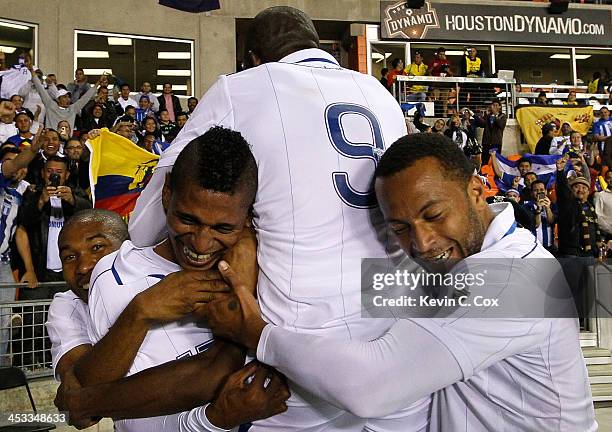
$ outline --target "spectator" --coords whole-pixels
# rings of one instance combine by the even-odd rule
[[[481,58],[477,56],[477,49],[471,46],[466,48],[466,54],[463,58],[462,65],[462,76],[475,78],[483,76],[482,63]]]
[[[446,56],[444,47],[440,47],[434,54],[434,60],[430,63],[429,68],[431,76],[439,76],[443,77],[448,76],[453,76],[450,63]]]
[[[83,115],[84,119],[83,124],[84,130],[89,130],[94,127],[87,129],[84,125],[91,125],[93,116],[93,108],[97,103],[102,109],[102,113],[101,120],[94,121],[97,123],[103,122],[107,126],[113,125],[118,115],[123,115],[123,108],[117,103],[108,99],[109,93],[108,87],[104,86],[100,86],[97,91],[97,94],[95,98],[87,103],[83,109]]]
[[[46,110],[42,101],[34,85],[31,80],[30,80],[19,89],[18,93],[23,99],[23,107],[29,110],[33,113],[40,112],[36,120],[37,121],[44,124]],[[42,79],[42,73],[38,68],[34,71],[40,79]]]
[[[120,86],[120,94],[118,98],[117,97],[117,102],[125,112],[127,106],[132,106],[137,109],[138,103],[130,97],[130,88],[129,84],[125,83]]]
[[[468,138],[471,139],[476,140],[476,131],[477,125],[473,118],[473,112],[469,108],[465,108],[461,110],[461,127],[465,130],[468,135]]]
[[[24,200],[17,217],[20,228],[24,234],[22,241],[28,240],[29,250],[23,248],[25,254],[30,253],[30,257],[25,257],[24,262],[32,261],[35,274],[26,274],[21,280],[32,281],[62,281],[61,264],[57,243],[59,232],[65,222],[77,211],[91,207],[88,200],[65,184],[69,175],[67,159],[56,156],[52,156],[46,161],[43,172],[44,187],[36,192],[29,192],[24,195]],[[54,287],[26,291],[28,299],[52,298],[54,294],[62,290]]]
[[[561,135],[557,137],[552,138],[549,150],[549,154],[554,155],[559,155],[563,154],[564,150],[568,148],[571,141],[572,128],[569,122],[564,122],[561,127]]]
[[[594,123],[593,128],[593,140],[597,142],[597,146],[600,152],[605,152],[604,146],[606,138],[612,136],[612,119],[610,119],[610,110],[605,106],[600,107],[600,118]]]
[[[417,131],[422,133],[425,132],[431,132],[431,126],[426,123],[425,124],[422,120],[423,116],[421,112],[417,110],[414,115],[412,124],[413,123],[414,127]]]
[[[608,169],[605,176],[605,180],[607,184],[607,188],[594,194],[594,203],[595,211],[598,216],[598,223],[600,230],[604,236],[606,242],[610,242],[612,239],[612,169]]]
[[[482,142],[483,154],[483,164],[487,164],[489,156],[489,149],[497,148],[500,153],[502,153],[503,135],[507,120],[507,115],[501,112],[501,105],[499,101],[495,100],[490,105],[486,114],[482,117],[476,117],[476,120],[479,126],[484,127]]]
[[[414,55],[414,62],[409,65],[406,69],[406,75],[411,76],[424,76],[427,74],[428,66],[423,62],[423,58],[421,53],[417,51]],[[423,101],[426,99],[426,95],[427,87],[420,85],[414,85],[409,88],[410,93],[407,98],[408,101]]]
[[[65,183],[73,190],[78,190],[85,191],[90,187],[89,176],[89,161],[85,159],[84,147],[78,138],[72,136],[68,141],[64,149],[68,160],[68,170],[69,174]]]
[[[570,90],[568,93],[567,99],[562,103],[565,105],[575,106],[578,105],[578,102],[576,98],[576,91],[574,90]]]
[[[130,105],[127,105],[125,109],[124,116],[122,117],[128,117],[133,121],[131,122],[136,122],[136,109],[134,106]]]
[[[540,91],[537,98],[535,103],[538,105],[549,105],[549,102],[547,98],[546,92],[542,91]]]
[[[74,103],[81,97],[85,95],[90,88],[87,78],[82,68],[77,68],[75,71],[75,80],[67,85],[66,89],[71,95],[71,102]]]
[[[163,90],[162,94],[158,98],[159,106],[158,115],[160,115],[161,110],[166,109],[168,112],[169,120],[174,123],[178,114],[182,109],[178,97],[173,94],[172,86],[173,85],[167,82],[163,84]]]
[[[176,124],[170,120],[170,116],[168,110],[164,108],[160,108],[159,113],[158,111],[159,117],[159,124],[160,130],[166,142],[171,142],[177,134]]]
[[[96,92],[96,88],[99,82],[94,86],[90,87],[86,94],[81,97],[77,102],[71,105],[71,97],[69,92],[62,89],[58,91],[55,102],[44,88],[37,76],[33,73],[32,80],[46,108],[47,112],[45,121],[45,125],[52,128],[56,127],[61,120],[68,120],[71,129],[74,129],[75,117],[93,96]]]
[[[524,202],[524,207],[532,214],[535,221],[535,228],[533,232],[539,242],[550,252],[556,255],[556,249],[554,245],[554,225],[556,221],[558,212],[556,203],[552,203],[547,196],[546,185],[542,180],[536,180],[531,183],[530,191],[531,193],[530,199]]]
[[[179,134],[178,133],[183,127],[186,123],[188,119],[187,113],[182,112],[178,114],[176,123],[177,129],[175,135]]]
[[[462,129],[461,124],[461,120],[460,116],[456,114],[451,117],[448,124],[449,128],[443,133],[448,137],[461,149],[464,150],[467,144],[468,140],[468,135],[466,131]]]
[[[111,128],[111,132],[115,133],[126,138],[130,140],[137,145],[138,141],[138,137],[136,133],[137,126],[135,120],[128,116],[123,116],[118,119],[116,124]],[[92,132],[97,131],[90,131],[90,140],[92,137]]]
[[[3,111],[0,117],[0,144],[4,143],[11,137],[19,133],[19,132],[14,122],[16,116],[15,112],[14,107],[11,102],[10,106],[11,108],[10,112],[9,110]]]
[[[53,129],[45,129],[41,138],[42,140],[42,150],[33,158],[28,167],[27,181],[38,188],[42,188],[44,183],[42,172],[43,169],[47,160],[58,155],[60,148],[60,140],[59,133]]]
[[[437,133],[443,135],[444,135],[445,125],[445,121],[442,119],[437,119],[432,128],[432,133]]]
[[[95,103],[91,108],[91,113],[85,117],[82,127],[82,132],[88,132],[93,129],[99,129],[105,127],[110,127],[104,114],[104,105],[99,103]]]
[[[506,191],[505,195],[507,199],[512,201],[517,204],[519,204],[520,200],[520,194],[518,190],[514,189],[511,188]]]
[[[195,97],[190,97],[187,102],[188,110],[188,114],[190,117],[193,113],[198,103],[198,99]]]
[[[542,136],[536,145],[535,150],[535,155],[549,155],[552,143],[556,129],[556,125],[553,123],[546,123],[542,128]]]
[[[380,81],[383,86],[387,89],[389,90],[388,82],[387,77],[389,71],[388,68],[382,68],[381,71],[381,76]]]
[[[592,74],[594,75],[593,76],[591,80],[590,80],[588,84],[587,91],[590,94],[600,94],[604,93],[605,84],[601,77],[601,72],[597,71]]]
[[[147,133],[153,133],[157,140],[163,141],[163,136],[160,130],[159,125],[157,121],[154,117],[146,117],[142,126],[142,130],[140,131],[140,135],[143,136]]]
[[[396,80],[397,75],[406,75],[404,68],[404,64],[403,60],[399,58],[395,58],[392,62],[393,69],[387,74],[387,85],[391,92],[393,91],[393,87],[397,79]]]
[[[151,102],[149,96],[145,95],[141,95],[139,101],[139,107],[136,109],[135,118],[141,124],[146,117],[155,115],[153,110],[151,108]],[[154,101],[157,101],[156,97]]]
[[[31,130],[33,122],[32,121],[32,114],[25,111],[17,113],[14,119],[15,125],[18,131],[18,133],[8,138],[6,141],[11,143],[15,145],[15,147],[19,148],[24,145],[31,145],[34,135]]]
[[[152,90],[151,83],[145,80],[142,84],[140,93],[136,95],[136,100],[140,101],[143,96],[147,96],[149,100],[150,104],[150,108],[153,112],[157,112],[159,109],[159,102],[156,96],[150,91]]]

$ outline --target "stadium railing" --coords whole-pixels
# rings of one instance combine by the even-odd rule
[[[51,355],[51,345],[45,324],[51,299],[43,299],[41,300],[23,300],[7,302],[0,302],[0,342],[8,343],[6,352],[0,359],[0,365],[7,366],[16,366],[23,370],[28,378],[52,376]],[[17,288],[28,289],[27,284],[13,283],[1,283],[0,290]],[[39,287],[66,287],[64,282],[39,283]]]

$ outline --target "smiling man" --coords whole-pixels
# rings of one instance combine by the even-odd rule
[[[209,305],[209,324],[216,334],[229,337],[257,351],[257,358],[286,374],[289,379],[331,402],[362,417],[383,416],[433,392],[433,402],[430,414],[430,431],[468,431],[478,432],[508,430],[593,431],[597,429],[586,368],[581,353],[576,319],[516,318],[493,318],[483,322],[481,315],[465,317],[460,307],[448,319],[400,319],[380,338],[370,341],[341,341],[312,334],[296,333],[264,322],[260,317],[256,301],[225,264],[219,266],[234,286],[241,308],[229,307],[230,300],[217,300]],[[473,264],[476,259],[500,259],[504,262],[519,261],[536,273],[541,271],[532,258],[554,258],[535,239],[530,232],[517,226],[510,203],[486,204],[484,183],[473,173],[473,167],[457,146],[445,137],[433,134],[417,134],[404,137],[393,144],[382,157],[376,171],[376,193],[386,220],[406,253],[430,266],[449,263],[451,259]],[[516,281],[504,279],[509,286],[528,288],[524,296],[538,288],[535,277]]]

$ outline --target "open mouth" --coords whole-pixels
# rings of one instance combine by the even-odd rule
[[[183,245],[182,251],[184,256],[186,260],[190,265],[198,267],[202,267],[207,265],[216,260],[220,256],[221,251],[216,251],[204,254],[199,254],[189,249],[187,246]]]
[[[435,255],[420,255],[418,258],[421,260],[430,262],[435,263],[441,263],[447,261],[451,256],[453,251],[453,247],[451,247]]]

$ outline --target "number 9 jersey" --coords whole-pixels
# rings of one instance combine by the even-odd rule
[[[259,185],[254,208],[254,223],[258,236],[258,259],[260,267],[258,297],[265,319],[277,325],[298,331],[336,333],[341,338],[376,338],[388,324],[369,321],[367,325],[360,325],[360,269],[362,258],[386,256],[396,250],[387,236],[382,217],[377,207],[372,182],[377,161],[386,148],[406,133],[405,119],[397,103],[386,89],[372,76],[341,68],[332,56],[319,49],[307,49],[292,53],[279,62],[269,63],[238,73],[221,77],[204,96],[192,116],[171,145],[162,155],[153,178],[139,199],[130,223],[131,240],[138,245],[151,245],[164,236],[165,224],[160,198],[164,177],[185,145],[217,124],[239,131],[250,144],[258,166]]]

